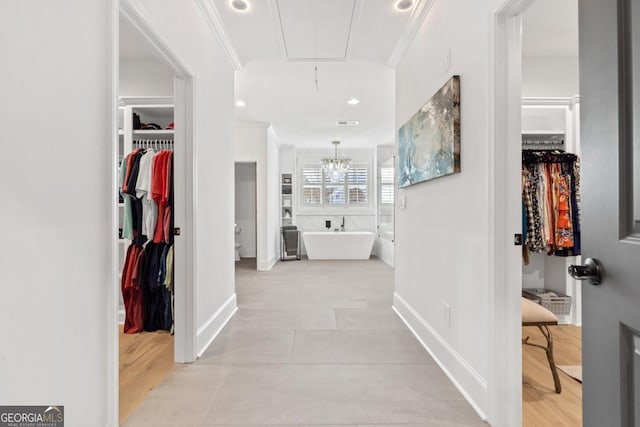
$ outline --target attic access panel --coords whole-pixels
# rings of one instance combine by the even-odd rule
[[[355,0],[276,0],[282,34],[286,51],[287,60],[303,61],[308,60],[346,60],[355,8]]]

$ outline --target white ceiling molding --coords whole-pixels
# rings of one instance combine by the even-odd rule
[[[352,44],[351,43],[351,38],[352,34],[356,31],[360,18],[362,7],[362,0],[355,0],[353,9],[352,14],[352,19],[350,24],[349,37],[347,42],[347,46],[345,52],[345,59],[348,60],[350,59],[349,51],[350,52]]]
[[[406,51],[415,37],[422,24],[425,20],[435,0],[417,0],[417,4],[412,11],[408,23],[390,57],[387,64],[392,68],[396,68],[399,64]]]
[[[280,53],[281,59],[285,60],[288,56],[285,43],[284,36],[281,24],[281,20],[279,8],[277,0],[270,0],[268,1],[270,8],[272,21],[274,29],[274,34],[278,47]]]
[[[212,0],[198,0],[197,2],[205,19],[213,33],[221,43],[225,52],[233,67],[237,70],[242,69],[242,64],[238,55],[231,42],[228,34],[216,7],[215,6]]]
[[[346,58],[288,58],[287,57],[286,62],[304,62],[306,63],[311,62],[324,63],[328,62],[332,63],[337,62],[346,62],[349,60]]]
[[[349,53],[351,39],[356,21],[356,14],[360,13],[359,0],[354,0],[351,17],[351,20],[349,24],[349,28],[345,50],[344,55],[345,60],[348,59],[348,51]]]

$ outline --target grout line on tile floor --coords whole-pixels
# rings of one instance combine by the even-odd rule
[[[291,349],[289,357],[289,360],[288,365],[292,365],[293,363],[293,356],[296,342],[297,334],[297,330],[293,329],[294,334]]]

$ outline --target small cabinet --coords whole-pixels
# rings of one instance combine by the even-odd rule
[[[291,173],[281,173],[281,225],[285,226],[293,224],[294,215],[293,206],[293,177]]]

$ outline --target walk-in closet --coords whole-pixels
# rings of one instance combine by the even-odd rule
[[[152,48],[125,19],[120,20],[120,49],[117,165],[118,223],[118,280],[115,285],[120,290],[119,325],[120,338],[119,343],[120,379],[119,422],[123,423],[174,365],[174,348],[175,288],[181,284],[175,282],[174,259],[175,210],[174,205],[174,147],[175,119],[173,97],[173,74],[167,66],[153,56]]]
[[[522,33],[522,138],[517,142],[522,148],[522,239],[514,243],[522,244],[522,344],[523,426],[582,426],[581,341],[581,284],[568,274],[569,265],[581,265],[581,213],[580,186],[581,171],[580,152],[580,107],[578,71],[578,0],[558,2],[551,0],[536,0],[524,14]]]

